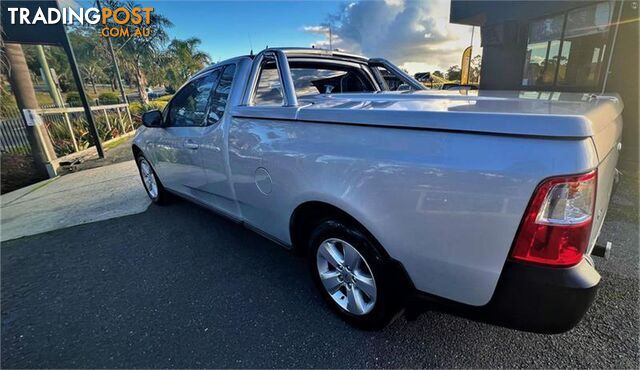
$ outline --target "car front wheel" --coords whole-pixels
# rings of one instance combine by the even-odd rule
[[[167,197],[166,191],[158,179],[156,174],[151,165],[148,161],[144,156],[140,155],[137,159],[138,166],[140,175],[146,191],[149,197],[154,203],[159,204],[165,204]]]

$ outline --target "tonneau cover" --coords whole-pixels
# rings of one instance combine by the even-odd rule
[[[464,91],[446,91],[426,90],[406,93],[394,92],[339,94],[321,94],[300,97],[295,119],[306,121],[387,126],[407,128],[446,130],[502,134],[581,138],[594,136],[617,118],[624,108],[619,97],[614,95],[602,96],[591,94],[550,92]],[[249,111],[243,110],[244,115]]]

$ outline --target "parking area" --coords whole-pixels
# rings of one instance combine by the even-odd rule
[[[195,205],[179,200],[165,207],[150,206],[141,212],[50,231],[2,242],[1,255],[2,368],[109,368],[278,367],[365,368],[376,367],[539,367],[638,368],[639,362],[638,200],[637,200],[638,175],[626,176],[616,195],[601,236],[614,243],[612,259],[595,261],[603,279],[597,298],[584,320],[572,332],[556,335],[530,334],[472,321],[445,312],[425,311],[412,321],[403,315],[381,332],[367,332],[351,328],[331,313],[311,284],[304,261],[262,237]]]

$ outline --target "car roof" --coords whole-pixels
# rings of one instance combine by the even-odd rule
[[[314,48],[294,48],[285,47],[281,48],[268,48],[263,51],[276,50],[280,50],[284,52],[287,56],[311,56],[334,57],[348,59],[355,59],[359,61],[367,62],[369,58],[359,55],[345,52],[337,50],[333,50]]]

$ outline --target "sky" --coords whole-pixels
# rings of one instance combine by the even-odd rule
[[[249,53],[252,46],[255,53],[268,46],[318,47],[329,48],[329,25],[331,25],[333,47],[371,57],[384,57],[412,73],[447,69],[450,65],[459,64],[462,52],[471,40],[471,27],[449,24],[450,0],[379,0],[269,1],[213,1],[137,0],[141,5],[154,7],[155,11],[169,18],[175,25],[168,30],[171,37],[183,39],[196,37],[202,40],[201,48],[209,54],[214,62]],[[479,54],[480,31],[476,29],[474,40],[474,55]]]

